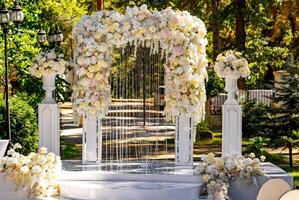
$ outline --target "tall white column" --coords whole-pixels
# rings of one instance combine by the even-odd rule
[[[222,155],[228,155],[237,154],[241,155],[242,151],[242,110],[235,97],[237,89],[237,79],[234,79],[230,77],[226,77],[225,80],[226,86],[225,84],[225,89],[228,93],[228,98],[225,102],[223,107],[222,120],[222,126],[223,130],[222,135]]]
[[[55,88],[55,80],[56,74],[45,74],[47,75],[43,75],[43,88],[45,91],[45,97],[42,103],[38,105],[38,115],[39,137],[39,148],[41,147],[45,147],[51,152],[55,153],[56,155],[60,155],[60,113],[58,104],[57,104],[53,98],[52,93]]]
[[[50,153],[51,151],[57,155],[60,155],[60,115],[59,108],[58,104],[54,103],[40,103],[42,104],[38,104],[38,114],[39,136],[39,148],[42,147],[46,147]]]
[[[175,138],[175,164],[178,165],[193,165],[193,155],[194,129],[192,120],[189,116],[185,116],[179,115],[181,116],[177,117],[176,123]]]
[[[102,136],[101,121],[97,118],[95,114],[87,116],[84,116],[83,121],[83,128],[82,145],[83,143],[82,152],[82,162],[85,163],[101,163],[102,157]]]

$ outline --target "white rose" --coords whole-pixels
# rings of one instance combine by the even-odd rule
[[[43,147],[41,147],[39,151],[39,153],[44,154],[46,154],[48,152],[47,148]]]
[[[29,172],[29,168],[27,166],[23,166],[20,168],[20,172],[23,174],[28,174]]]
[[[224,76],[228,76],[232,75],[233,72],[230,67],[226,67],[223,71],[223,73],[226,75]]]
[[[38,165],[36,165],[32,167],[32,173],[36,174],[40,174],[42,172],[42,168]]]
[[[250,153],[249,156],[251,158],[255,158],[255,154],[254,153]]]
[[[250,71],[249,68],[244,66],[245,67],[241,67],[239,70],[240,73],[243,78],[244,78],[250,75]]]

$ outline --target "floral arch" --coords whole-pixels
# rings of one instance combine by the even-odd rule
[[[100,118],[104,117],[107,112],[111,99],[109,80],[113,48],[124,48],[128,43],[136,47],[140,45],[151,48],[151,53],[157,53],[161,48],[166,57],[165,70],[165,96],[166,106],[164,112],[166,116],[169,120],[174,120],[177,116],[182,115],[193,117],[194,122],[199,122],[204,118],[206,97],[205,92],[205,80],[207,77],[206,67],[207,63],[205,48],[207,41],[205,37],[206,33],[206,29],[204,23],[199,19],[191,15],[187,12],[175,11],[170,8],[160,11],[155,10],[153,11],[148,10],[146,5],[139,7],[128,7],[124,15],[114,11],[102,11],[90,16],[84,16],[73,30],[73,35],[76,45],[74,53],[74,67],[77,80],[73,88],[73,102],[75,111],[81,114],[95,114]]]

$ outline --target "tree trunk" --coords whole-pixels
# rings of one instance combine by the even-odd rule
[[[245,50],[246,35],[245,28],[245,17],[244,15],[246,7],[246,0],[235,0],[236,4],[236,15],[235,13],[236,21],[236,45],[237,49],[241,51]]]
[[[209,1],[211,2],[212,22],[211,23],[213,35],[213,59],[215,60],[219,52],[220,48],[220,40],[219,27],[220,25],[218,17],[219,8],[219,4],[220,0],[213,0]]]
[[[97,11],[104,10],[104,0],[97,0]]]
[[[288,149],[289,147],[289,164],[290,168],[293,168],[293,163],[292,150],[292,146],[290,143]]]
[[[244,15],[246,7],[246,0],[235,0],[236,6],[236,15],[235,13],[236,21],[236,46],[237,50],[242,51],[246,50],[245,49],[246,36],[245,27],[245,17]],[[238,88],[241,90],[246,90],[246,85],[245,80],[244,78],[240,78],[239,80],[238,78]]]

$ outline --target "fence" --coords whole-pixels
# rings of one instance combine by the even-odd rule
[[[245,101],[247,100],[245,99],[253,100],[258,104],[263,104],[270,105],[271,103],[271,96],[272,98],[274,94],[274,90],[250,90],[246,91],[242,90],[239,90],[237,93],[237,100],[241,103]],[[209,107],[211,114],[217,114],[221,113],[221,110],[222,106],[226,100],[227,98],[227,94],[225,93],[221,93],[217,96],[212,98],[209,103]]]

